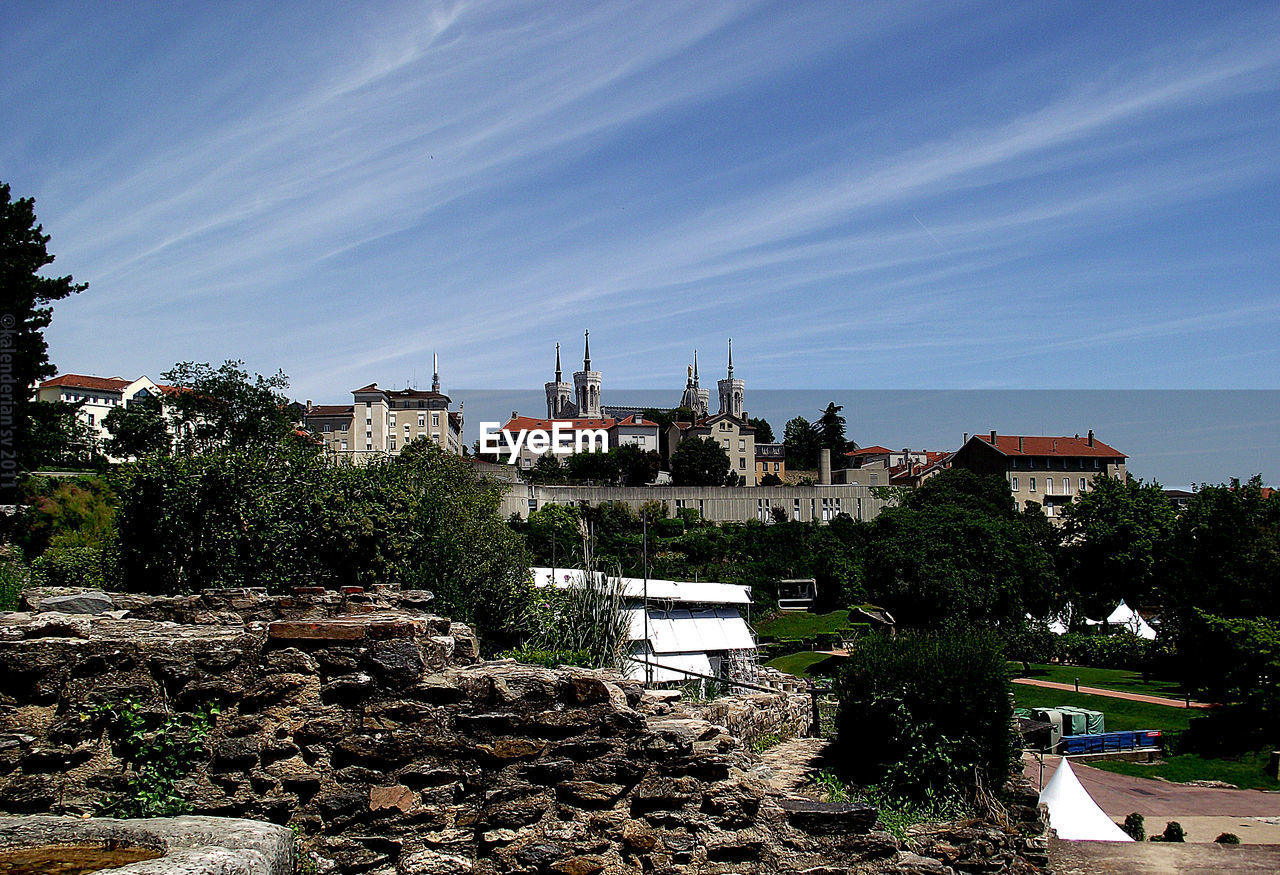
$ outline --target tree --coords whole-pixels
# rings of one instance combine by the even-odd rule
[[[830,450],[833,468],[843,468],[845,464],[845,454],[848,448],[845,429],[846,419],[839,414],[843,407],[831,401],[824,410],[815,427],[818,436],[819,448],[825,448]]]
[[[684,486],[719,486],[725,484],[730,468],[730,460],[723,447],[712,438],[690,438],[681,442],[671,457],[672,477],[674,484]]]
[[[567,469],[558,456],[548,451],[538,458],[530,469],[523,475],[528,482],[536,484],[561,484],[565,482],[568,476]]]
[[[762,418],[757,418],[753,417],[748,419],[748,424],[755,429],[755,434],[754,439],[757,444],[774,442],[774,433],[772,428],[768,421]]]
[[[1121,598],[1131,605],[1162,599],[1161,584],[1174,530],[1174,510],[1158,483],[1095,476],[1089,490],[1078,494],[1063,512],[1063,558],[1070,594],[1076,606],[1087,614],[1110,611]]]
[[[0,311],[0,335],[9,358],[9,369],[0,383],[0,406],[8,406],[12,417],[11,443],[0,447],[17,457],[0,457],[0,463],[13,462],[12,467],[0,465],[0,492],[11,493],[16,486],[17,469],[29,470],[38,463],[32,454],[41,446],[40,440],[33,440],[32,410],[36,403],[29,399],[27,388],[55,374],[42,331],[51,324],[52,310],[49,304],[85,290],[88,284],[75,283],[70,276],[42,277],[38,273],[56,259],[47,249],[50,239],[36,219],[33,198],[12,199],[9,184],[0,182]]]
[[[661,456],[654,450],[641,450],[637,445],[623,444],[609,451],[616,461],[620,486],[647,486],[657,478],[661,464]]]
[[[788,421],[784,429],[784,445],[789,467],[802,470],[817,469],[819,450],[821,445],[820,436],[813,426],[804,417],[798,416]]]
[[[31,467],[51,466],[61,468],[99,468],[108,464],[101,456],[97,431],[84,420],[80,413],[81,403],[57,402],[35,402],[27,408],[27,439],[30,445],[25,448],[27,461]]]
[[[284,392],[289,380],[281,371],[270,377],[255,374],[252,379],[243,367],[243,362],[229,360],[216,369],[207,363],[181,362],[162,375],[162,379],[177,389],[168,393],[167,399],[180,450],[189,454],[217,449],[236,449],[260,447],[279,442],[292,434],[294,424]]]
[[[161,399],[153,395],[140,393],[124,405],[115,407],[104,417],[103,424],[110,435],[103,447],[109,455],[121,458],[138,458],[143,456],[168,454],[172,447],[172,440]]]

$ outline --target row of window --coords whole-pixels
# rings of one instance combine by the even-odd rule
[[[1062,457],[1060,466],[1054,466],[1055,457],[1036,458],[1032,457],[1013,457],[1011,461],[1012,467],[1033,470],[1037,468],[1050,469],[1054,467],[1058,467],[1064,470],[1070,468],[1084,469],[1090,467],[1084,458],[1076,457]],[[1101,468],[1100,458],[1091,458],[1091,467],[1096,470]]]
[[[1071,482],[1070,478],[1063,477],[1061,481],[1061,493],[1054,493],[1054,478],[1045,478],[1045,493],[1050,494],[1071,494]],[[1037,488],[1037,477],[1028,477],[1028,491],[1035,492]],[[1014,492],[1020,491],[1020,481],[1018,476],[1012,476],[1011,481],[1011,487]],[[1087,492],[1087,479],[1081,476],[1078,488],[1079,492]]]
[[[106,406],[117,406],[122,403],[121,399],[113,397],[103,397],[63,392],[60,397],[62,401],[69,402],[83,402],[87,401],[93,403]]]

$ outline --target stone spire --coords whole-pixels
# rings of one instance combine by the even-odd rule
[[[551,419],[563,418],[574,415],[572,408],[573,387],[563,380],[560,353],[560,344],[556,343],[556,359],[554,380],[544,385],[547,403],[547,417]]]
[[[735,378],[732,355],[732,341],[730,338],[728,348],[728,366],[726,378],[717,382],[720,405],[719,413],[728,415],[738,419],[742,419],[745,386],[744,381]]]
[[[560,352],[560,345],[557,341],[556,346],[555,382],[558,383],[562,382],[562,372]]]
[[[583,372],[591,372],[591,358],[589,344],[589,330],[584,331],[584,365]]]
[[[696,389],[699,385],[698,365],[697,356],[697,351],[695,347],[693,358],[693,385]]]
[[[601,394],[602,374],[592,369],[589,342],[589,329],[584,334],[584,370],[574,373],[574,388],[576,404],[575,416],[579,418],[599,418],[601,414]]]

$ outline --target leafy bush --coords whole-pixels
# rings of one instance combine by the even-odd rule
[[[532,632],[526,646],[539,651],[583,653],[587,658],[578,664],[594,668],[615,668],[620,665],[623,651],[628,640],[629,624],[622,610],[624,602],[621,579],[590,570],[586,574],[591,582],[585,586],[572,586],[565,589],[546,588],[540,591],[539,600],[530,609],[523,624]]]
[[[18,547],[11,545],[0,546],[0,611],[17,610],[22,591],[28,584],[28,569],[24,561],[22,552]]]
[[[1004,787],[1015,755],[1015,737],[1011,728],[1013,709],[1004,653],[997,639],[989,633],[957,632],[942,634],[908,634],[893,638],[873,634],[857,641],[835,686],[840,705],[837,718],[839,770],[860,784],[879,784],[889,796],[917,800],[972,795],[979,783],[992,788]]]
[[[31,563],[28,586],[77,587],[96,589],[108,588],[109,573],[114,564],[114,551],[90,546],[61,547],[53,545]]]
[[[1185,842],[1185,831],[1179,822],[1175,821],[1171,821],[1166,824],[1165,829],[1161,835],[1151,837],[1149,841],[1170,842],[1180,843]]]
[[[1122,828],[1134,841],[1141,842],[1146,839],[1144,817],[1140,813],[1134,812],[1126,816]]]
[[[538,665],[553,668],[563,666],[590,666],[592,661],[589,651],[583,650],[570,651],[560,650],[541,650],[532,648],[526,645],[519,648],[503,651],[497,654],[496,658],[503,659],[509,658],[525,664]]]
[[[1241,843],[1240,839],[1236,834],[1228,832],[1224,832],[1214,839],[1215,843],[1226,845],[1238,845]]]
[[[1102,635],[1071,633],[1060,636],[1057,643],[1058,655],[1065,661],[1073,664],[1093,667],[1135,670],[1140,671],[1150,667],[1154,659],[1155,643],[1125,632],[1116,634]]]

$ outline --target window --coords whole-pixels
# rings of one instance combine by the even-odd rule
[[[432,414],[432,427],[439,427],[439,414],[434,412]]]
[[[371,450],[373,449],[372,442],[368,441],[366,441],[366,450]]]
[[[861,520],[863,517],[863,499],[860,497],[856,499],[857,519]]]
[[[95,418],[93,414],[88,414],[88,424],[92,427],[95,423]]]
[[[793,521],[800,521],[801,517],[801,499],[795,498],[793,504],[793,513],[792,517]]]
[[[778,462],[774,462],[773,465],[773,469],[774,473],[778,473],[780,470],[780,465]]]
[[[1070,494],[1070,478],[1064,477],[1062,481],[1063,485],[1063,494]]]
[[[396,439],[393,435],[390,439],[389,447],[392,451],[396,449]]]
[[[739,457],[738,461],[740,469],[745,469],[746,465],[746,461],[745,457]]]
[[[419,414],[418,419],[418,428],[425,428],[425,414]]]
[[[410,424],[405,423],[403,427],[406,438],[410,432]]]
[[[746,444],[745,439],[739,439],[739,451],[742,452],[746,450]]]
[[[325,423],[323,426],[323,432],[328,433],[332,432],[332,425],[329,423]]]
[[[1079,480],[1079,491],[1084,493],[1087,489],[1087,483],[1086,478],[1082,477]]]
[[[1029,490],[1033,492],[1036,490],[1036,477],[1029,477]]]
[[[1019,491],[1019,478],[1016,476],[1012,476],[1012,491],[1016,492]]]
[[[870,485],[878,485],[878,473],[872,473],[868,476],[870,476]]]
[[[348,451],[348,442],[345,438],[341,442],[341,450],[345,452]]]
[[[1093,459],[1093,468],[1097,470],[1100,466],[1099,465],[1099,461],[1097,458]]]
[[[395,428],[397,423],[396,416],[393,412],[389,416],[389,423],[391,428]]]
[[[727,451],[730,449],[731,443],[729,438],[725,438],[723,442],[724,449]]]

